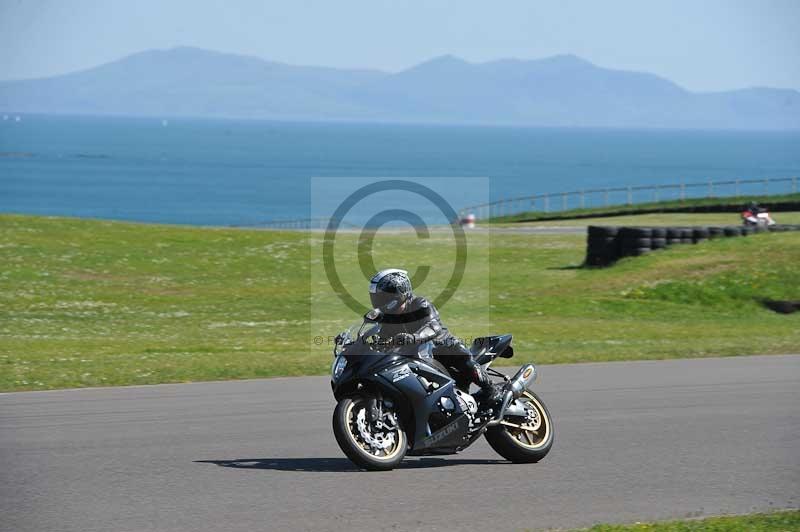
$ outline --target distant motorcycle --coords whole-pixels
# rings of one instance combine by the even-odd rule
[[[337,443],[350,460],[360,467],[370,470],[391,470],[407,455],[441,455],[458,453],[484,435],[491,447],[503,457],[515,463],[536,463],[548,454],[554,442],[554,430],[551,416],[539,396],[530,389],[538,374],[533,364],[523,365],[511,379],[488,367],[497,357],[510,358],[513,354],[511,335],[493,336],[475,339],[472,349],[476,361],[485,367],[490,374],[505,380],[503,399],[498,407],[484,412],[469,391],[469,377],[459,374],[455,368],[447,368],[432,357],[433,343],[406,345],[390,345],[380,341],[380,312],[376,309],[366,314],[362,323],[354,325],[336,337],[330,383],[337,403],[333,416],[333,430]]]
[[[765,208],[755,208],[751,207],[744,210],[741,214],[743,225],[748,226],[771,226],[777,224],[771,217],[768,210]]]

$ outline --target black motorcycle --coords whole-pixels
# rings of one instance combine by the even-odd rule
[[[477,362],[485,367],[488,373],[505,381],[502,401],[492,409],[483,408],[469,392],[470,379],[452,367],[446,367],[432,357],[433,343],[399,345],[383,342],[380,337],[380,311],[372,310],[361,323],[336,336],[331,384],[337,403],[333,417],[333,430],[339,447],[357,466],[370,470],[391,470],[407,455],[441,455],[458,453],[484,434],[491,447],[503,457],[515,463],[539,462],[550,451],[554,438],[552,419],[544,403],[530,388],[537,375],[535,366],[526,364],[511,378],[488,367],[497,357],[510,358],[513,354],[511,335],[493,336],[475,339],[471,349]]]

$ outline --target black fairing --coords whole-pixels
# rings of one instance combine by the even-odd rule
[[[484,364],[497,357],[506,358],[511,358],[513,355],[513,349],[511,346],[512,338],[511,334],[500,335],[475,338],[470,349],[477,363]]]
[[[348,396],[366,392],[382,398],[391,400],[401,419],[409,440],[411,454],[439,454],[457,452],[471,441],[468,432],[469,420],[462,410],[455,393],[455,382],[450,376],[442,372],[440,365],[429,359],[375,351],[368,344],[357,342],[346,347],[342,354],[347,360],[347,365],[337,381],[331,383],[336,401]],[[439,405],[443,397],[449,398],[451,408],[448,412]],[[419,376],[431,383],[436,383],[439,387],[426,389]]]

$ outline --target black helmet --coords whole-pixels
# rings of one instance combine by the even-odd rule
[[[398,269],[386,269],[378,272],[371,278],[369,291],[371,303],[374,308],[391,311],[403,303],[412,298],[412,289],[411,282],[406,271]]]

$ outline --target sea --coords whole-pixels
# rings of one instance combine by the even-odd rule
[[[223,226],[258,225],[269,221],[302,219],[315,215],[314,197],[358,183],[392,179],[446,183],[447,199],[455,208],[511,197],[612,187],[791,177],[800,175],[800,132],[766,132],[588,129],[334,123],[289,123],[268,121],[57,116],[0,114],[0,213],[22,213],[179,224]]]

